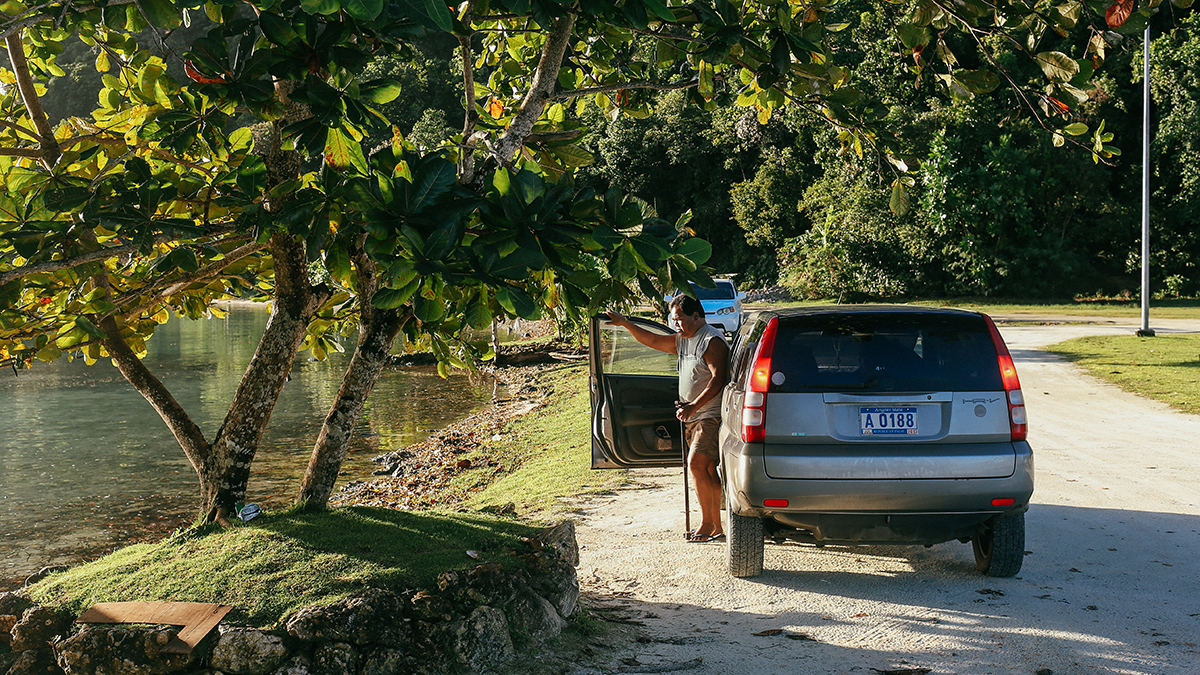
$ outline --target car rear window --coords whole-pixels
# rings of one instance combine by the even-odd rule
[[[734,299],[735,295],[734,288],[732,284],[718,282],[715,288],[702,288],[693,283],[692,286],[699,300],[721,300]]]
[[[782,318],[776,339],[772,364],[772,392],[842,391],[847,392],[901,391],[907,392],[956,391],[991,391],[1003,389],[995,347],[983,317],[927,313],[881,314],[835,314]]]

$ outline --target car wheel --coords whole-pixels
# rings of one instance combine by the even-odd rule
[[[741,578],[758,576],[763,569],[765,543],[762,519],[757,517],[741,516],[728,511],[727,546],[727,556],[729,569],[732,576]]]
[[[1019,572],[1023,563],[1025,539],[1024,513],[997,515],[987,523],[985,532],[971,538],[977,570],[984,574],[993,577],[1011,577]]]

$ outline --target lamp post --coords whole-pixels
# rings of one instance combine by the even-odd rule
[[[1140,337],[1152,337],[1156,333],[1149,327],[1150,275],[1149,271],[1150,261],[1149,239],[1150,235],[1149,205],[1150,201],[1150,28],[1148,24],[1144,33],[1143,74],[1144,88],[1143,115],[1143,137],[1142,226],[1141,266],[1141,327],[1135,334]]]

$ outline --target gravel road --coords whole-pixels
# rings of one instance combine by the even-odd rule
[[[1200,490],[1195,481],[1200,462],[1200,417],[1182,414],[1096,380],[1037,347],[1079,335],[1132,332],[1134,322],[1112,320],[1083,325],[1014,326],[1001,329],[1017,361],[1028,406],[1037,473],[1033,503],[1027,515],[1027,554],[1021,575],[1010,579],[990,579],[975,573],[970,546],[954,542],[931,547],[816,547],[792,543],[767,546],[765,573],[755,579],[732,579],[725,568],[724,544],[688,544],[683,539],[682,487],[679,470],[634,471],[639,488],[591,501],[585,508],[578,531],[582,560],[579,570],[585,601],[605,617],[644,626],[642,639],[601,669],[578,672],[745,674],[800,673],[920,673],[1066,675],[1105,673],[1164,675],[1200,673]],[[1200,332],[1198,321],[1154,321],[1158,332]]]

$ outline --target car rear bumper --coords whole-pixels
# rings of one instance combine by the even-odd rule
[[[900,542],[909,543],[936,543],[971,536],[982,530],[982,524],[997,514],[1026,510],[1033,491],[1033,455],[1027,442],[1013,443],[1016,470],[1007,477],[886,480],[776,479],[766,476],[761,445],[727,444],[721,461],[726,483],[728,508],[737,515],[762,517],[785,528],[804,530],[793,538],[816,541],[866,543]]]

